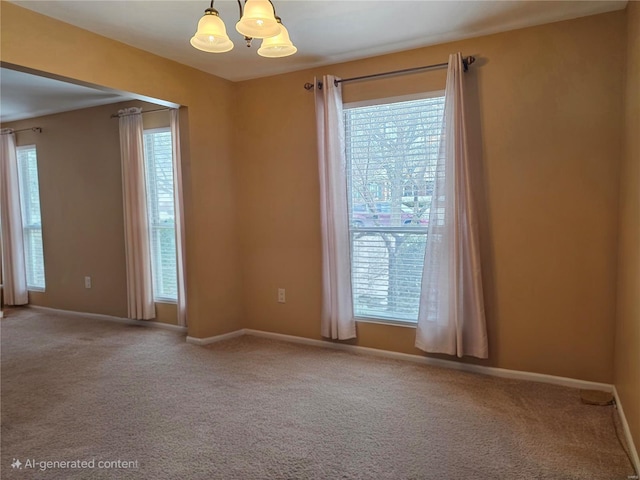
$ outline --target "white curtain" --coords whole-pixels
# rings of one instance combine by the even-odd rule
[[[177,305],[178,313],[178,324],[185,327],[187,323],[186,300],[186,286],[185,267],[186,263],[185,250],[184,206],[183,201],[182,176],[180,146],[179,110],[175,109],[171,111],[171,128],[173,155],[174,187],[174,203],[176,236],[178,301]]]
[[[488,350],[482,286],[476,213],[472,195],[473,179],[470,175],[470,161],[466,141],[463,86],[464,74],[461,53],[450,55],[446,85],[443,134],[436,173],[436,180],[431,203],[416,341],[416,346],[424,351],[461,356],[467,355],[483,358],[488,358]]]
[[[140,108],[126,108],[118,112],[119,118],[123,190],[128,300],[128,317],[134,319],[151,319],[155,317],[155,308],[153,292],[146,191],[143,142],[143,126]]]
[[[22,219],[20,202],[18,168],[15,140],[15,135],[12,130],[4,129],[0,132],[1,149],[0,154],[0,226],[2,246],[2,272],[4,303],[8,305],[23,305],[28,303],[28,292],[27,288]]]
[[[334,76],[323,76],[323,89],[315,88],[315,99],[317,127],[320,188],[323,280],[321,325],[321,335],[333,339],[347,339],[356,337],[356,327],[353,315],[350,263],[349,229],[348,229],[346,169],[344,126],[341,89],[340,84],[336,85]]]

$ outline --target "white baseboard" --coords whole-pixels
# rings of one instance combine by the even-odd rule
[[[241,330],[233,331],[228,333],[210,337],[200,338],[187,336],[186,339],[187,343],[202,346],[211,344],[219,342],[225,340],[238,337],[246,334],[246,331],[243,329],[239,329]]]
[[[33,305],[28,305],[27,308],[38,310],[45,312],[56,313],[73,316],[85,318],[115,322],[123,324],[140,326],[144,326],[163,329],[183,333],[187,333],[187,328],[181,326],[152,321],[136,320],[102,314],[89,313],[65,310]]]
[[[631,433],[617,390],[614,385],[613,392],[619,416],[621,420],[623,427],[625,439],[630,452],[631,457],[633,462],[636,473],[636,475],[640,474],[640,458],[632,437]]]
[[[262,331],[249,329],[244,329],[245,334],[260,337],[273,339],[308,345],[321,347],[356,353],[364,353],[394,359],[409,361],[422,364],[506,378],[533,381],[581,389],[595,389],[609,392],[613,392],[613,385],[609,384],[543,374],[470,364],[447,360],[434,358],[411,354],[389,351],[366,347],[345,344]]]

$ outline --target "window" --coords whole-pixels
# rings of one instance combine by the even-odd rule
[[[165,129],[144,130],[144,148],[147,196],[149,222],[154,296],[156,300],[165,301],[177,301],[176,235],[175,230],[172,142],[170,129]]]
[[[23,236],[26,268],[27,286],[29,290],[37,290],[44,291],[45,287],[44,261],[40,205],[36,145],[17,147],[17,154],[21,210],[23,226]]]
[[[444,96],[366,106],[345,107],[346,147],[353,301],[355,318],[375,318],[405,322],[417,322],[431,194],[433,190],[442,127]],[[384,189],[373,191],[369,185],[385,185]]]

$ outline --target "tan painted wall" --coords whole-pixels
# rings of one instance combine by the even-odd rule
[[[485,158],[479,181],[487,199],[481,235],[491,356],[486,365],[606,382],[613,382],[613,317],[615,298],[618,188],[618,168],[621,152],[622,94],[624,55],[624,12],[616,12],[327,67],[239,83],[234,150],[238,167],[237,183],[247,327],[319,339],[321,281],[320,221],[313,93],[303,90],[303,84],[324,73],[347,77],[446,61],[451,51],[480,57],[467,75],[474,149]],[[445,72],[441,71],[344,85],[344,102],[383,97],[444,88]],[[357,345],[420,354],[413,346],[416,331],[411,328],[359,323]],[[276,288],[287,288],[287,304],[276,303]]]
[[[127,317],[127,305],[121,169],[118,121],[109,117],[124,106],[139,106],[149,110],[158,106],[140,101],[128,102],[84,109],[9,123],[2,126],[17,129],[40,126],[44,133],[25,131],[16,133],[16,145],[35,145],[37,149],[45,263],[46,292],[30,292],[30,304],[52,308]],[[143,115],[145,128],[157,128],[169,125],[169,112],[165,111]],[[177,324],[177,311],[175,305],[158,305],[156,321]],[[85,275],[92,276],[92,289],[84,289]]]
[[[631,430],[636,448],[640,448],[640,2],[629,2],[627,9],[627,58],[625,108],[625,127],[626,137],[620,184],[620,224],[618,278],[618,303],[615,350],[615,384],[623,406],[625,414]]]
[[[16,133],[16,145],[37,145],[38,167],[43,233],[46,289],[44,293],[30,292],[31,303],[48,307],[126,317],[127,313],[123,218],[119,142],[117,121],[108,118],[115,108],[108,105],[99,107],[52,115],[11,123],[5,126],[16,129],[38,126],[43,128],[41,135],[29,131]],[[92,276],[92,289],[84,289],[84,275]]]
[[[187,240],[187,271],[189,322],[189,334],[198,338],[234,331],[241,326],[242,311],[239,251],[236,242],[236,219],[232,186],[232,168],[230,122],[230,111],[233,101],[233,85],[228,81],[21,8],[1,1],[0,40],[2,47],[0,58],[3,62],[88,83],[168,101],[188,107],[181,117],[182,128],[190,134],[183,148],[190,154],[183,159]]]

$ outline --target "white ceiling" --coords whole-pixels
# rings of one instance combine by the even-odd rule
[[[107,104],[128,100],[134,97],[113,92],[99,90],[62,81],[42,77],[0,67],[0,119],[2,123],[67,111]]]
[[[199,51],[190,46],[189,40],[195,31],[197,22],[210,2],[206,0],[147,0],[143,1],[91,0],[78,1],[54,0],[45,1],[18,0],[11,2],[21,6],[122,42],[233,81],[255,78],[451,41],[626,8],[627,0],[557,1],[492,0],[460,1],[411,1],[355,0],[345,1],[291,0],[272,0],[298,49],[297,55],[279,59],[266,59],[255,54],[260,41],[256,40],[251,48],[245,48],[243,37],[234,30],[238,15],[237,0],[216,0],[214,6],[220,13],[235,48],[226,54],[212,54]],[[5,122],[122,101],[139,97],[77,85],[2,68],[0,72],[0,122]]]
[[[207,0],[167,0],[126,1],[110,0],[77,1],[53,0],[48,1],[14,0],[15,4],[224,78],[235,81],[266,76],[408,49],[616,10],[625,8],[627,0],[559,1],[493,1],[438,1],[358,0],[344,1],[292,0],[272,0],[299,51],[295,56],[278,59],[266,59],[255,54],[260,41],[255,39],[253,48],[245,48],[243,37],[234,30],[238,17],[237,0],[216,0],[214,5],[227,27],[227,31],[236,48],[226,54],[212,54],[199,51],[190,46],[189,39],[194,34],[198,20],[209,5]]]

